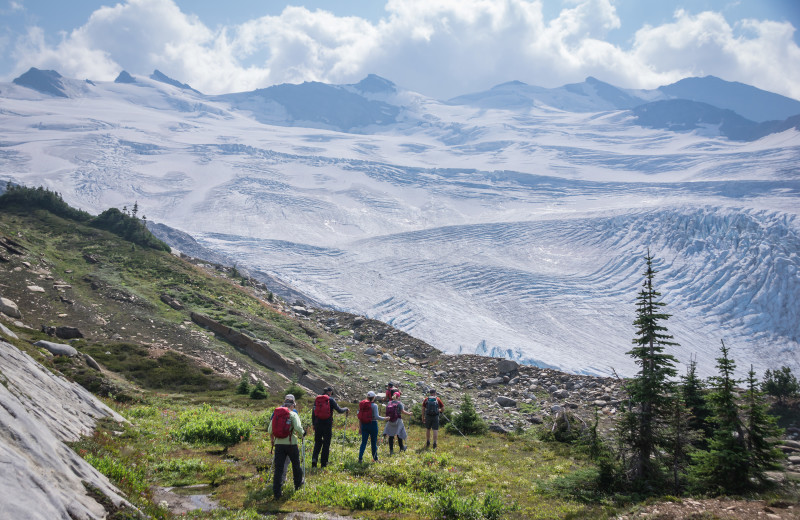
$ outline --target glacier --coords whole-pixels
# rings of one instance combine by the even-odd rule
[[[731,141],[712,123],[684,131],[638,125],[633,111],[636,91],[618,91],[593,79],[555,91],[511,83],[490,91],[442,102],[405,90],[375,75],[355,85],[308,84],[208,97],[158,73],[131,83],[91,82],[47,75],[43,84],[64,94],[36,90],[36,76],[25,84],[0,83],[0,180],[55,189],[72,205],[94,213],[139,202],[140,215],[191,235],[202,246],[236,262],[238,267],[277,280],[319,303],[382,320],[451,353],[482,353],[577,373],[630,375],[636,370],[630,357],[636,299],[648,247],[657,260],[657,285],[672,317],[666,324],[680,346],[672,351],[683,362],[696,355],[700,372],[710,374],[723,339],[743,372],[752,364],[757,371],[786,365],[800,370],[800,135],[788,112],[782,129],[751,141]]]

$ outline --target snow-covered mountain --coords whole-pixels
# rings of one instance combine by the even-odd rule
[[[202,247],[235,260],[238,266],[277,280],[319,302],[386,321],[449,352],[480,352],[578,372],[631,374],[635,369],[627,355],[633,335],[634,302],[648,246],[658,260],[657,283],[673,316],[666,325],[681,345],[674,353],[684,362],[696,352],[701,372],[712,373],[721,338],[731,347],[740,368],[800,367],[800,138],[795,100],[766,103],[763,91],[735,84],[739,97],[715,107],[703,95],[716,78],[681,84],[681,99],[668,87],[646,92],[621,89],[594,79],[556,89],[543,89],[514,82],[445,102],[428,99],[374,75],[353,85],[282,85],[250,92],[208,97],[158,72],[149,77],[126,75],[116,82],[90,82],[63,78],[54,71],[30,71],[10,84],[0,84],[0,180],[51,187],[73,205],[95,212],[136,202],[148,219],[189,234]],[[753,109],[746,117],[735,109],[741,105]]]

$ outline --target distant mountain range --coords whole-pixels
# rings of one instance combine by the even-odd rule
[[[584,82],[553,88],[532,86],[516,81],[501,84],[487,91],[460,96],[449,100],[447,104],[515,111],[523,111],[535,106],[544,106],[569,112],[631,111],[634,123],[650,128],[674,131],[700,131],[738,141],[752,141],[774,133],[800,128],[800,101],[736,82],[728,82],[712,76],[701,78],[689,78],[652,90],[622,89],[589,76]],[[227,103],[234,109],[248,112],[260,123],[323,128],[348,132],[367,133],[369,127],[395,125],[404,108],[397,95],[399,89],[391,81],[371,74],[355,85],[332,85],[316,82],[277,85],[253,91],[206,97],[191,87],[155,70],[149,79],[192,92],[205,99]],[[66,80],[56,71],[33,68],[14,80],[15,84],[57,97],[85,96],[86,86],[95,84],[87,79],[84,85],[72,80]],[[116,83],[136,83],[135,78],[123,70],[116,79]]]
[[[658,281],[672,317],[668,326],[680,344],[674,352],[682,362],[696,355],[701,372],[712,372],[720,338],[727,341],[741,367],[772,368],[782,365],[800,367],[800,101],[713,77],[691,78],[652,90],[622,89],[593,78],[553,89],[512,82],[445,101],[434,100],[373,74],[355,84],[331,85],[314,82],[209,96],[157,70],[145,77],[122,71],[114,82],[65,78],[57,72],[32,69],[10,83],[0,84],[0,181],[55,189],[72,205],[93,213],[136,203],[159,236],[175,247],[215,261],[236,263],[281,294],[385,321],[448,352],[479,352],[574,372],[631,374],[634,368],[629,357],[635,296],[641,280],[642,256],[649,248],[657,258]]]

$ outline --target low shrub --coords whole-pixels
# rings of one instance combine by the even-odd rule
[[[451,417],[451,423],[446,425],[446,430],[451,433],[459,433],[463,435],[480,435],[488,432],[488,426],[477,413],[473,403],[469,394],[464,394],[459,413],[455,414]]]
[[[420,512],[425,509],[427,501],[425,497],[403,488],[384,484],[343,480],[339,479],[310,483],[294,494],[294,499],[301,500],[325,506],[335,506],[347,508],[353,510],[369,510],[393,512]]]
[[[190,459],[169,459],[158,463],[154,466],[154,470],[160,474],[166,484],[172,486],[182,486],[191,484],[195,482],[198,475],[209,470],[209,465],[201,459],[192,458]]]
[[[148,484],[145,479],[145,472],[143,467],[121,461],[107,454],[97,455],[90,453],[86,453],[84,457],[86,461],[126,492],[138,495],[144,493],[148,490]]]
[[[253,387],[249,392],[249,396],[251,399],[262,400],[267,398],[268,396],[265,386],[263,382],[259,380]]]
[[[516,510],[516,504],[506,504],[498,494],[490,491],[483,495],[483,498],[476,496],[460,497],[453,486],[437,494],[432,507],[435,518],[443,520],[499,520],[507,513]]]
[[[252,427],[250,423],[232,417],[226,416],[212,409],[208,404],[204,404],[201,408],[195,409],[182,413],[179,418],[179,426],[177,431],[173,433],[173,437],[186,442],[220,444],[226,448],[239,442],[250,438]]]
[[[285,390],[285,394],[292,394],[295,398],[297,403],[305,394],[305,390],[296,383],[298,382],[292,382],[292,384]]]

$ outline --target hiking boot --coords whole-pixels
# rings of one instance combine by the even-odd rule
[[[427,449],[430,448],[430,441],[427,441],[426,444],[425,448]]]
[[[433,449],[435,450],[437,448],[437,444],[435,441],[433,444]]]
[[[407,448],[407,446],[403,446],[405,447],[400,448],[401,453],[402,452],[406,452]]]

